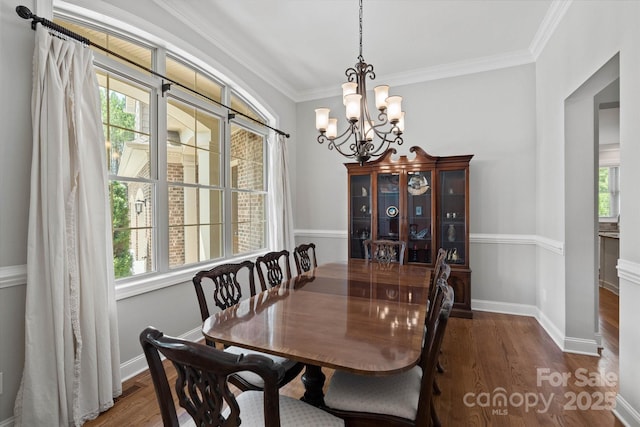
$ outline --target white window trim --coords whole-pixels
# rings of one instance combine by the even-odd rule
[[[95,6],[109,9],[107,13],[88,9],[62,1],[53,1],[53,12],[64,19],[74,20],[119,35],[155,49],[152,59],[158,66],[155,70],[164,75],[164,62],[167,52],[201,70],[221,83],[228,90],[223,90],[223,103],[230,106],[230,92],[232,91],[258,112],[270,126],[277,127],[279,120],[261,100],[246,89],[250,87],[239,77],[201,51],[188,44],[176,39],[176,36],[159,27],[154,28],[155,35],[143,29],[127,24],[121,10],[102,5]],[[168,222],[163,226],[155,216],[156,228],[155,237],[156,271],[121,279],[116,282],[115,291],[117,301],[190,281],[196,272],[222,264],[250,260],[267,252],[266,250],[245,254],[239,257],[230,257],[207,263],[190,264],[182,268],[168,269],[168,259],[158,251],[160,247],[168,247]],[[158,79],[134,68],[120,68],[125,66],[119,62],[105,56],[96,54],[96,63],[106,70],[146,85]],[[156,149],[157,164],[152,166],[152,179],[156,180],[156,204],[165,203],[167,182],[158,180],[157,165],[166,160],[166,152]],[[233,120],[236,124],[263,135],[267,140],[272,132],[241,116],[237,116]],[[152,138],[157,139],[161,130],[157,118],[166,116],[166,103],[152,103],[154,107],[150,119],[155,122],[156,133]],[[265,190],[267,193],[268,148],[268,142],[265,146]],[[152,83],[152,96],[160,96],[157,91],[158,85]],[[227,152],[230,141],[224,141]],[[178,43],[184,44],[185,48],[180,47]],[[158,56],[162,57],[163,61],[158,61]],[[177,43],[171,43],[167,40],[172,40]],[[155,140],[154,147],[158,144]]]

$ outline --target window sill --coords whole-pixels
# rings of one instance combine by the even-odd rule
[[[258,256],[263,255],[263,253],[254,253],[242,257],[225,259],[209,264],[199,264],[181,269],[164,273],[150,273],[138,276],[134,278],[124,279],[120,282],[116,282],[115,291],[115,295],[117,301],[133,297],[168,287],[183,283],[190,282],[196,273],[203,270],[208,270],[216,266],[229,263],[239,263],[248,260],[253,260]]]

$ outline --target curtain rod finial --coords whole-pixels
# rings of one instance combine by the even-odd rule
[[[30,10],[30,9],[25,6],[21,5],[20,5],[16,7],[16,13],[21,17],[24,19],[30,19],[34,16]]]

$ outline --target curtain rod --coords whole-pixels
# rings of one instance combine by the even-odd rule
[[[25,19],[32,19],[31,27],[34,31],[38,23],[59,33],[76,40],[88,46],[92,46],[141,69],[170,83],[162,82],[162,89],[163,94],[170,89],[171,83],[202,97],[216,104],[229,110],[228,119],[232,119],[236,115],[242,116],[254,122],[266,127],[287,138],[291,137],[288,133],[268,125],[258,120],[220,102],[200,92],[190,88],[147,67],[95,43],[88,39],[72,31],[49,20],[35,15],[25,6],[20,5],[16,7],[16,13],[21,17]]]

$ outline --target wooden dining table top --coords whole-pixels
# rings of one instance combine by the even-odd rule
[[[411,368],[418,362],[421,351],[431,269],[417,265],[381,264],[360,260],[350,260],[343,263],[328,263],[256,295],[209,317],[203,324],[203,334],[214,341],[281,356],[308,364],[370,375],[386,375],[401,372]]]

